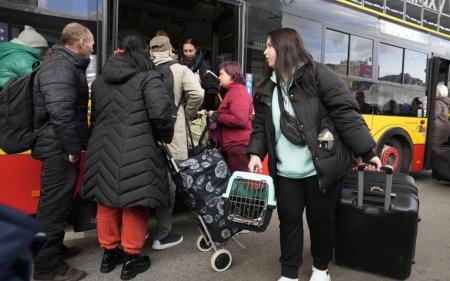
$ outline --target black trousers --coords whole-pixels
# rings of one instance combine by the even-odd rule
[[[328,268],[328,264],[331,260],[333,255],[335,224],[335,211],[339,194],[340,184],[336,184],[328,189],[325,194],[321,193],[318,188],[318,180],[317,176],[300,179],[292,179],[278,176],[276,189],[277,203],[277,208],[280,224],[280,239],[281,253],[280,262],[282,266],[281,272],[282,276],[289,278],[298,278],[298,271],[299,267],[302,263],[303,239],[303,212],[306,206],[306,216],[310,232],[311,246],[311,251],[313,258],[313,266],[320,270],[324,270]]]
[[[59,273],[63,273],[67,270],[67,266],[64,261],[61,250],[64,238],[65,228],[71,209],[73,196],[79,171],[79,163],[70,163],[68,159],[68,155],[66,153],[56,155],[41,161],[42,165],[41,174],[41,187],[40,196],[37,213],[37,219],[41,229],[47,236],[47,240],[35,258],[34,267],[34,277],[45,275],[53,275]]]

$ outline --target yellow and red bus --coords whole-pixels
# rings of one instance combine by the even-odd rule
[[[225,60],[237,60],[243,65],[249,91],[262,74],[264,61],[263,52],[268,31],[282,27],[293,27],[299,32],[315,60],[326,64],[342,76],[360,104],[361,111],[377,143],[376,151],[384,162],[403,172],[420,171],[429,167],[433,126],[435,89],[438,82],[448,85],[450,53],[450,6],[447,0],[440,0],[441,5],[430,5],[435,1],[379,0],[172,0],[67,0],[25,1],[1,0],[0,5],[0,42],[10,40],[18,34],[24,25],[31,25],[47,38],[49,42],[58,43],[60,32],[65,24],[76,20],[89,27],[95,36],[96,46],[88,76],[91,81],[95,78],[108,55],[117,47],[118,35],[122,30],[133,28],[141,31],[150,38],[158,30],[164,30],[170,35],[173,47],[178,48],[184,37],[195,37],[213,71]],[[29,153],[14,155],[5,155],[0,151],[0,203],[8,204],[31,214],[35,212],[39,196],[40,162],[32,159]]]

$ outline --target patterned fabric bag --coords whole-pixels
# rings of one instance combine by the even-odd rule
[[[240,230],[236,228],[229,228],[226,224],[224,216],[224,202],[221,196],[226,190],[229,179],[231,175],[225,162],[219,150],[215,149],[205,149],[198,154],[186,160],[180,161],[176,161],[179,171],[179,175],[178,184],[179,190],[183,195],[186,206],[192,210],[195,218],[197,218],[197,214],[201,216],[207,227],[214,241],[220,243],[225,241]]]

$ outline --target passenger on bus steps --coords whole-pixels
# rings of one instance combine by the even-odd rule
[[[172,102],[176,108],[174,114],[176,117],[173,141],[167,144],[175,160],[184,160],[188,158],[188,150],[186,134],[186,121],[195,118],[198,110],[203,102],[204,91],[192,71],[185,66],[174,62],[172,58],[173,53],[171,44],[168,36],[161,36],[161,34],[167,35],[167,33],[160,31],[150,42],[150,52],[157,70],[163,75],[163,81],[167,87],[173,87],[167,91],[174,93],[171,95]],[[152,249],[157,250],[162,250],[176,245],[182,242],[183,236],[179,234],[172,232],[172,213],[175,200],[176,187],[169,172],[170,205],[166,208],[160,208],[156,209],[157,231],[154,238]]]
[[[329,281],[328,263],[332,260],[334,241],[334,219],[340,184],[342,179],[353,163],[353,155],[361,156],[365,162],[370,162],[376,165],[372,170],[380,169],[381,161],[373,152],[375,143],[359,111],[358,105],[352,94],[338,75],[325,65],[314,62],[312,56],[304,47],[303,41],[297,32],[290,28],[283,28],[269,32],[264,53],[266,60],[266,71],[264,77],[257,85],[254,98],[255,114],[252,133],[248,149],[250,160],[248,167],[251,171],[262,170],[262,160],[268,152],[269,162],[269,172],[275,182],[278,213],[280,222],[281,268],[281,280],[298,280],[298,271],[302,261],[303,239],[303,228],[302,215],[305,207],[310,233],[313,262],[311,281]],[[334,140],[330,142],[317,140],[319,136],[324,135],[323,131],[329,131]]]
[[[444,144],[450,145],[450,133],[449,110],[450,100],[448,97],[448,88],[444,85],[437,85],[436,94],[435,111],[435,115],[433,135],[433,146],[438,147]]]
[[[74,192],[79,172],[79,162],[81,150],[85,149],[89,135],[87,120],[88,102],[89,93],[86,77],[86,70],[90,62],[89,58],[93,50],[94,38],[89,29],[79,23],[70,23],[64,27],[60,38],[65,47],[55,46],[53,55],[46,63],[42,65],[34,80],[33,92],[34,114],[34,128],[40,128],[32,152],[32,158],[42,161],[40,198],[36,217],[41,227],[42,232],[46,233],[48,240],[35,258],[34,265],[34,280],[79,280],[85,277],[85,272],[69,266],[64,262],[64,254],[65,248],[63,244],[65,227],[70,211]]]
[[[130,31],[120,35],[119,47],[122,51],[112,55],[105,63],[103,73],[92,83],[91,137],[88,144],[84,169],[84,181],[81,191],[83,198],[97,202],[97,227],[99,244],[105,249],[100,268],[101,273],[107,273],[113,270],[117,264],[123,264],[120,276],[122,280],[128,280],[145,271],[151,266],[150,257],[141,254],[142,247],[144,246],[150,208],[167,207],[169,202],[168,177],[168,170],[164,154],[157,144],[158,141],[169,143],[173,140],[174,124],[172,117],[172,103],[165,87],[150,58],[148,47],[142,34],[136,31]]]
[[[231,172],[238,171],[247,171],[248,158],[246,152],[250,136],[252,130],[253,108],[252,99],[244,86],[245,80],[242,72],[242,68],[238,62],[229,61],[222,63],[219,67],[219,78],[221,86],[226,89],[226,95],[218,110],[214,111],[208,111],[208,115],[210,116],[211,122],[217,122],[217,130],[216,134],[217,138],[217,147],[221,150]]]
[[[45,54],[48,48],[47,40],[32,27],[25,24],[24,30],[15,38],[14,38],[9,42],[0,43],[0,88],[2,88],[10,79],[24,76],[32,71],[33,65],[37,62],[42,62]]]
[[[182,54],[180,59],[180,63],[187,66],[191,70],[193,71],[196,77],[201,84],[205,91],[205,95],[202,107],[202,109],[213,110],[217,109],[221,102],[217,98],[217,93],[216,89],[209,89],[207,84],[205,84],[206,80],[205,76],[207,71],[209,67],[205,59],[203,51],[199,48],[197,44],[196,39],[190,37],[184,39],[182,45]],[[212,92],[209,91],[212,90]]]

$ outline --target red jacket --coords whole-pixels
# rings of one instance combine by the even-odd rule
[[[233,82],[226,87],[227,92],[219,108],[216,112],[219,114],[217,118],[218,128],[218,147],[225,151],[229,150],[233,147],[239,145],[247,147],[249,142],[251,131],[252,133],[253,105],[252,99],[243,84]]]

